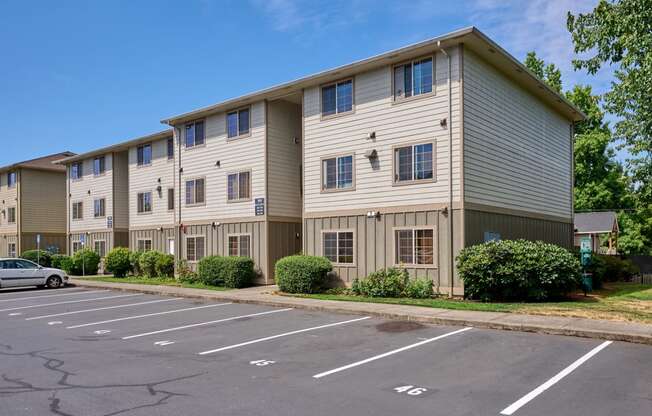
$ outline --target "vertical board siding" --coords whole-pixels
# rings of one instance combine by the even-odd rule
[[[568,218],[572,217],[572,167],[570,127],[572,122],[560,115],[469,50],[464,53],[464,182],[465,201],[487,205],[509,208]]]
[[[35,249],[37,248],[37,234],[40,234],[41,238],[40,245],[40,249],[45,250],[50,250],[50,251],[62,254],[66,254],[66,232],[58,233],[33,233],[35,232],[27,233],[23,232],[21,235],[21,250],[23,251]]]
[[[277,261],[286,256],[297,254],[301,251],[302,243],[302,227],[301,223],[285,222],[269,222],[269,264],[268,268],[269,272],[268,281],[269,284],[274,284],[275,274],[275,266]]]
[[[66,235],[66,176],[64,172],[43,171],[23,168],[21,172],[21,232],[26,233],[57,233]]]
[[[114,153],[114,182],[113,186],[114,200],[114,222],[113,227],[117,230],[127,230],[130,224],[129,205],[129,179],[128,152],[124,151],[118,153]],[[111,215],[107,209],[107,215]]]
[[[300,175],[301,153],[301,109],[300,105],[281,100],[268,102],[267,148],[268,158],[267,166],[268,170],[268,215],[300,218],[302,210],[301,204]],[[295,138],[299,140],[295,144]]]
[[[320,112],[321,91],[319,87],[307,88],[304,94],[304,131],[305,211],[314,213],[352,207],[373,209],[401,205],[412,205],[428,203],[447,203],[449,199],[449,129],[440,125],[441,120],[448,119],[448,62],[443,54],[437,53],[435,57],[433,94],[399,102],[394,102],[392,87],[392,67],[388,66],[357,74],[354,78],[354,112],[323,119]],[[434,142],[434,182],[395,186],[393,182],[393,146],[419,143]],[[455,200],[460,200],[460,147],[461,139],[460,48],[454,48],[449,51],[452,61],[452,100],[453,120],[448,120],[448,126],[452,125],[453,139],[453,184]],[[355,179],[354,190],[339,192],[321,192],[321,158],[328,156],[354,154]],[[372,161],[364,157],[365,150],[377,150],[378,158]],[[377,137],[373,140],[368,140],[367,135],[374,131]]]
[[[5,235],[0,235],[0,257],[8,257],[8,244],[11,243],[16,243],[17,245],[18,238],[17,234],[3,234]]]
[[[97,240],[102,240],[106,241],[106,248],[107,252],[115,247],[114,233],[111,231],[102,231],[102,232],[78,233],[70,233],[68,237],[68,253],[72,255],[72,242],[80,241],[81,235],[84,234],[86,235],[86,239],[84,248],[94,250],[94,242]]]
[[[18,184],[10,189],[8,186],[8,172],[2,172],[0,175],[0,234],[17,234],[17,223],[8,223],[8,208],[12,207],[16,207],[16,212],[18,216]]]
[[[174,159],[167,159],[167,137],[152,142],[152,161],[150,165],[144,166],[137,166],[137,146],[131,147],[128,152],[129,182],[128,198],[129,202],[129,227],[158,227],[174,224],[174,210],[168,210],[168,188],[174,188]],[[141,192],[152,192],[152,212],[145,214],[137,214],[137,194]],[[178,201],[175,188],[175,207]],[[161,191],[156,190],[160,185]]]
[[[107,218],[94,218],[93,204],[95,199],[101,198],[105,198],[105,212],[107,216],[112,215],[114,200],[113,177],[116,170],[114,167],[113,155],[109,153],[105,155],[105,164],[106,170],[104,174],[96,177],[93,173],[93,164],[94,158],[86,159],[82,161],[82,165],[83,175],[81,180],[69,180],[69,194],[67,210],[67,214],[70,226],[70,233],[83,232],[90,230],[100,230],[107,229]],[[72,220],[72,204],[78,201],[83,201],[83,220]],[[68,177],[70,177],[71,166],[67,165]]]
[[[129,233],[129,246],[132,251],[137,250],[138,244],[138,240],[144,239],[148,239],[152,240],[152,250],[158,251],[166,253],[168,248],[167,243],[168,239],[175,239],[175,228],[164,228],[163,231],[158,229],[136,230],[131,230]],[[175,251],[178,251],[177,245],[175,240]]]

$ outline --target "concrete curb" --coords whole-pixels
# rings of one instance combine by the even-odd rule
[[[90,281],[72,278],[71,284],[82,287],[104,288],[122,291],[161,295],[262,305],[287,308],[298,308],[307,310],[348,314],[362,314],[394,320],[414,321],[424,323],[457,326],[470,326],[479,328],[537,333],[619,341],[652,345],[652,325],[578,318],[514,314],[499,312],[462,311],[402,305],[322,300],[275,295],[269,287],[259,287],[221,292],[203,289],[182,288],[178,287]]]

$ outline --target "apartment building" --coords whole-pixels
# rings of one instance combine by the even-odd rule
[[[66,178],[65,169],[52,163],[56,160],[74,155],[70,152],[63,152],[13,164],[0,168],[0,257],[14,257],[27,250],[40,248],[62,253],[66,253],[66,227],[65,190]],[[39,235],[40,243],[36,243]]]

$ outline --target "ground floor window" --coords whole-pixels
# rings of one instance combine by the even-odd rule
[[[74,254],[78,251],[82,249],[83,245],[82,245],[81,241],[73,241],[72,244],[72,254]]]
[[[400,229],[395,231],[395,263],[402,264],[434,265],[434,230],[431,228],[415,228],[413,229]]]
[[[94,251],[101,257],[99,258],[104,258],[106,254],[106,241],[104,240],[96,240],[94,243]]]
[[[354,237],[352,231],[325,231],[323,234],[323,256],[329,259],[331,262],[341,264],[354,264]]]
[[[152,240],[150,239],[141,239],[137,241],[137,248],[139,252],[151,251],[152,249]]]
[[[7,250],[7,256],[10,258],[16,257],[16,251],[17,251],[16,247],[16,243],[8,243]]]
[[[251,236],[247,234],[242,234],[238,235],[232,235],[228,236],[228,250],[229,256],[234,256],[251,257],[251,251],[250,246],[251,240]]]
[[[201,260],[205,255],[205,236],[187,236],[186,239],[186,256],[187,260],[192,262]]]

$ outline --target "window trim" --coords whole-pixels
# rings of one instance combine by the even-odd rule
[[[340,229],[322,229],[320,233],[321,256],[325,257],[324,234],[327,233],[337,233],[337,240],[338,262],[331,262],[334,266],[341,267],[357,267],[357,243],[357,234],[356,229],[352,228],[344,228]],[[353,263],[339,263],[339,232],[353,232]]]
[[[12,170],[7,172],[7,187],[8,189],[12,189],[16,188],[18,180],[18,174],[16,170]],[[9,179],[13,174],[14,179],[13,183],[10,184],[10,180]]]
[[[83,200],[75,200],[77,201],[72,201],[71,210],[71,220],[74,221],[81,221],[84,219],[83,210],[84,204]],[[75,204],[81,204],[81,214],[82,215],[77,218],[75,218],[74,214],[74,210]]]
[[[85,244],[82,244],[81,240],[73,240],[72,239],[70,249],[73,256],[77,251],[84,249]],[[74,248],[76,243],[77,244],[81,247],[76,250]]]
[[[176,238],[174,237],[167,237],[166,240],[165,253],[167,254],[171,254],[176,256],[176,253],[178,249],[176,246]],[[173,241],[174,243],[174,249],[175,253],[170,253],[169,251],[170,245],[170,241]]]
[[[226,199],[227,203],[237,203],[251,201],[253,192],[252,185],[253,179],[252,169],[244,169],[240,170],[227,172],[226,177],[226,185],[225,190],[227,194]],[[239,177],[240,173],[244,173],[245,172],[249,172],[249,198],[239,198]],[[238,177],[238,199],[229,199],[228,190],[229,176],[237,173]]]
[[[154,210],[154,195],[153,191],[149,190],[145,190],[141,191],[137,191],[136,194],[136,215],[149,215],[153,214]],[[150,208],[152,208],[148,211],[139,212],[139,203],[138,199],[140,194],[145,194],[147,193],[151,194],[150,195]],[[143,204],[143,209],[144,207],[144,202]]]
[[[192,234],[184,236],[184,245],[183,250],[184,248],[183,256],[187,262],[193,264],[198,263],[201,259],[197,260],[196,249],[197,245],[196,238],[203,238],[203,244],[204,250],[202,258],[206,257],[207,253],[206,252],[206,236],[202,234]],[[188,239],[195,239],[195,260],[190,260],[188,257],[188,248],[187,243]]]
[[[10,258],[16,258],[17,256],[17,242],[13,241],[14,242],[7,242],[7,257]],[[10,246],[12,246],[13,245],[13,251],[14,252],[10,251]]]
[[[6,206],[7,214],[6,212],[7,224],[9,225],[13,225],[17,223],[17,207],[15,206],[8,206],[7,208]],[[13,221],[10,220],[10,213],[9,215],[10,210],[13,210]]]
[[[84,174],[84,170],[83,165],[84,165],[83,161],[77,161],[79,162],[75,162],[71,163],[70,168],[70,177],[71,181],[75,182],[82,181],[83,179]],[[72,175],[73,170],[73,166],[77,166],[79,167],[78,172],[79,176],[75,179]]]
[[[154,157],[154,148],[152,142],[147,142],[149,143],[143,143],[136,146],[136,167],[139,168],[143,168],[147,167],[152,166]],[[150,148],[150,159],[149,163],[144,163],[144,161],[141,165],[138,160],[138,152],[140,148],[144,148],[147,146],[151,147]],[[144,154],[143,156],[143,161],[144,159]]]
[[[98,198],[94,198],[93,203],[94,213],[93,217],[94,219],[98,219],[105,218],[106,216],[106,198],[104,197],[100,197]],[[96,215],[95,208],[95,204],[97,201],[101,201],[103,200],[104,202],[104,211],[103,215]]]
[[[167,138],[165,143],[166,151],[166,158],[168,162],[170,161],[174,161],[175,157],[174,150],[175,150],[174,137],[171,137]],[[172,144],[172,154],[171,157],[169,153],[170,147],[170,141]]]
[[[252,107],[251,105],[245,106],[237,108],[238,109],[229,110],[224,113],[225,121],[225,133],[227,142],[251,136],[252,132]],[[228,115],[233,113],[237,113],[238,117],[238,135],[229,137],[228,126]],[[247,133],[240,134],[240,118],[239,113],[243,110],[248,110],[249,114],[249,128]]]
[[[176,202],[175,201],[176,194],[175,189],[174,187],[168,187],[167,190],[167,212],[171,212],[175,211]],[[172,191],[172,197],[170,200],[170,191]],[[170,202],[172,203],[172,207],[170,209]]]
[[[197,177],[193,177],[189,178],[183,180],[183,195],[182,195],[185,208],[186,207],[190,207],[205,206],[207,197],[206,191],[207,185],[206,187],[207,182],[205,176],[201,176]],[[191,181],[195,182],[194,186],[195,194],[195,201],[196,199],[196,180],[204,180],[204,201],[202,202],[187,203],[186,196],[187,183]],[[168,211],[173,211],[172,209]]]
[[[93,250],[99,255],[96,250],[96,244],[99,242],[103,242],[104,244],[104,256],[100,255],[100,258],[104,258],[106,256],[107,252],[107,243],[106,239],[95,239],[93,242]]]
[[[93,176],[96,177],[100,177],[105,175],[106,173],[106,156],[104,155],[100,155],[102,156],[97,156],[93,158]],[[102,170],[98,173],[95,172],[95,161],[100,159],[104,159],[103,165],[104,163],[104,169]]]
[[[151,238],[138,238],[136,241],[136,251],[138,252],[142,252],[153,251],[153,239]],[[150,249],[149,250],[145,249],[141,251],[139,250],[139,246],[141,241],[144,242],[149,241],[150,245]]]
[[[438,235],[436,230],[436,226],[425,225],[423,226],[400,226],[392,227],[392,262],[394,267],[401,267],[425,269],[438,269],[438,246],[437,241]],[[433,264],[399,263],[397,260],[397,250],[396,231],[413,230],[413,240],[414,238],[414,230],[433,230]],[[415,244],[413,241],[413,262],[415,255]]]
[[[319,100],[320,116],[320,120],[326,120],[346,116],[351,114],[355,114],[356,110],[356,102],[355,98],[356,94],[356,88],[355,75],[350,77],[344,78],[329,82],[319,85]],[[345,82],[351,80],[352,88],[352,105],[351,110],[342,112],[337,112],[337,84]],[[336,111],[334,114],[324,115],[323,110],[323,89],[332,85],[336,85]]]
[[[392,105],[416,100],[429,97],[436,95],[436,54],[432,54],[430,55],[425,55],[397,63],[390,66],[391,91],[392,99]],[[428,58],[432,58],[432,89],[430,92],[397,99],[395,93],[395,68],[399,66],[403,66],[409,63],[414,64],[414,63]]]
[[[335,155],[325,156],[320,158],[320,193],[328,193],[341,192],[356,191],[356,155],[354,151],[349,153],[340,153]],[[329,189],[324,188],[324,173],[323,164],[325,160],[336,158],[336,184],[338,175],[337,170],[337,159],[339,158],[346,157],[351,155],[352,159],[352,186],[349,188],[337,188]]]
[[[191,150],[197,148],[201,148],[206,146],[207,137],[206,136],[206,127],[207,123],[205,118],[197,119],[182,123],[183,129],[183,138],[182,147],[186,150]],[[195,123],[202,122],[204,126],[204,139],[202,144],[197,145],[195,139],[192,146],[187,146],[186,133],[187,126],[193,124],[193,132],[195,132]]]
[[[437,170],[436,172],[437,165],[436,161],[437,157],[436,146],[436,141],[432,140],[427,140],[425,141],[420,141],[394,145],[393,144],[391,152],[392,168],[391,172],[392,178],[392,186],[401,186],[428,183],[433,183],[437,182]],[[407,147],[414,147],[419,145],[423,145],[425,144],[432,144],[433,149],[432,151],[433,173],[432,178],[426,179],[415,179],[403,181],[398,181],[396,178],[397,170],[396,161],[396,149]],[[412,164],[414,170],[414,157]]]
[[[247,257],[253,259],[252,245],[253,241],[253,237],[252,233],[248,233],[244,232],[246,233],[231,233],[227,234],[227,246],[226,255],[230,257],[232,256],[229,251],[230,250],[229,243],[229,238],[232,237],[238,237],[238,254],[235,256],[242,256],[240,252],[240,237],[244,236],[248,236],[249,238],[249,251],[250,255]]]

